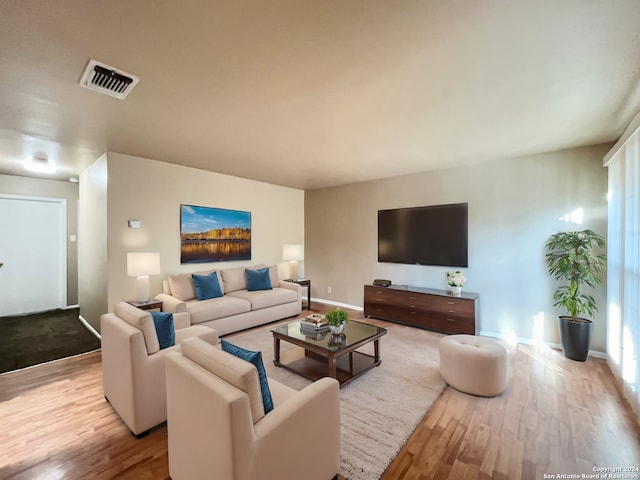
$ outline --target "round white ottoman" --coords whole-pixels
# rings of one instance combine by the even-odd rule
[[[507,350],[497,342],[488,338],[469,335],[451,335],[441,339],[439,344],[440,372],[446,383],[460,391],[474,395],[491,397],[501,394],[506,388],[508,375]]]

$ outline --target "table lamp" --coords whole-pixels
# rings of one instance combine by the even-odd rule
[[[155,275],[160,274],[160,266],[159,253],[155,252],[129,252],[127,255],[127,270],[128,276],[133,276],[137,277],[137,298],[138,302],[147,302],[149,299],[149,275]]]
[[[284,244],[283,247],[283,260],[290,262],[290,275],[292,279],[298,279],[298,261],[304,260],[304,245],[300,244]]]

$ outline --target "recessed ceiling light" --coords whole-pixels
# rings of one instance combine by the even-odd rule
[[[56,170],[55,164],[51,163],[48,159],[47,154],[39,152],[35,154],[33,158],[26,161],[24,165],[27,170],[38,173],[53,174]]]
[[[79,183],[79,179],[76,177],[70,177],[69,180],[72,183]]]

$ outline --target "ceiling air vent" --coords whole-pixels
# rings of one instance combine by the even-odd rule
[[[86,88],[124,100],[134,87],[139,81],[138,77],[115,69],[105,64],[102,64],[94,60],[90,60],[84,72],[80,81],[80,85]]]

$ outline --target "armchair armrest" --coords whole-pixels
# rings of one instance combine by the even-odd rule
[[[160,293],[154,297],[155,299],[163,302],[163,311],[170,312],[174,313],[187,312],[186,303],[170,295],[164,293]]]
[[[191,320],[189,312],[182,312],[173,314],[174,324],[175,329],[181,329],[186,328],[191,326]]]
[[[340,402],[338,381],[329,377],[325,377],[299,391],[269,413],[255,425],[256,440],[255,459],[252,468],[264,478],[278,478],[277,462],[269,461],[275,458],[289,458],[288,471],[290,478],[308,478],[309,445],[313,445],[313,458],[323,459],[317,467],[318,478],[331,478],[338,472],[340,461]]]

